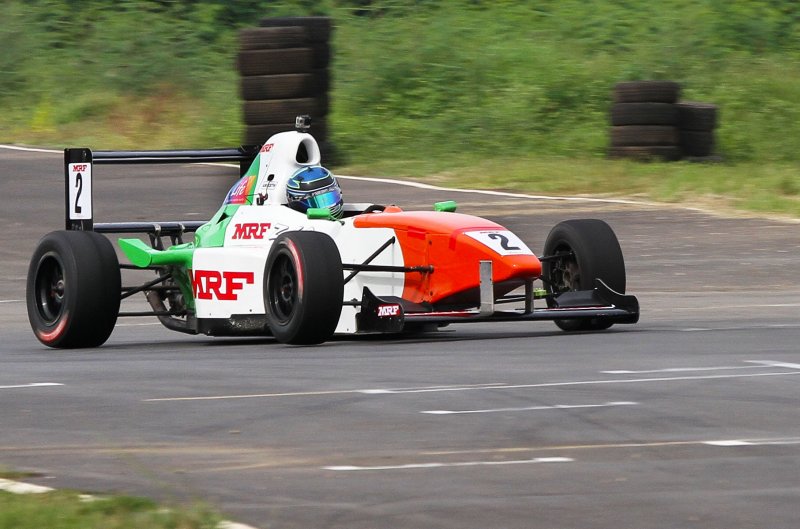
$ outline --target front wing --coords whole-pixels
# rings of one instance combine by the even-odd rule
[[[639,304],[636,296],[617,293],[600,280],[596,280],[595,288],[591,290],[566,292],[559,294],[546,296],[547,306],[540,308],[534,307],[534,292],[530,283],[526,286],[524,296],[507,299],[493,300],[491,278],[491,261],[481,261],[481,300],[479,306],[458,310],[440,310],[428,305],[412,303],[397,297],[388,296],[377,297],[368,288],[364,290],[358,324],[359,332],[401,332],[407,325],[424,324],[441,325],[453,323],[514,321],[540,321],[588,319],[600,319],[617,324],[633,324],[639,320]],[[497,306],[503,302],[519,301],[524,307],[498,311]]]

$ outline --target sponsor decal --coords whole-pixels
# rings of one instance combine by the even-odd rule
[[[400,305],[396,304],[391,304],[389,305],[381,305],[377,307],[377,316],[382,318],[385,317],[391,317],[398,316],[400,312]]]
[[[73,164],[72,167],[72,171],[75,172],[84,172],[88,169],[88,164]]]
[[[264,153],[270,152],[273,147],[274,144],[270,144],[264,144],[259,152]]]
[[[240,179],[230,190],[225,200],[224,204],[246,204],[249,196],[250,196],[256,182],[257,176],[252,174],[251,176],[246,176]]]
[[[271,227],[271,223],[242,223],[234,225],[234,232],[231,238],[234,239],[264,239],[266,233]]]
[[[254,283],[254,272],[246,272],[207,270],[193,270],[191,273],[193,293],[195,299],[204,300],[216,299],[222,301],[233,301],[238,300],[240,291],[247,285]]]

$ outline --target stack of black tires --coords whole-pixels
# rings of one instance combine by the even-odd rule
[[[633,81],[619,83],[614,87],[611,114],[611,143],[610,156],[614,158],[659,159],[670,161],[681,159],[677,121],[677,110],[675,104],[680,96],[680,84],[670,81]]]
[[[613,103],[610,114],[611,122],[611,144],[609,155],[613,158],[674,161],[682,159],[703,159],[711,157],[714,147],[714,129],[716,125],[717,107],[711,104],[679,101],[682,86],[672,81],[633,81],[617,83],[613,91]]]
[[[714,157],[715,143],[714,131],[717,125],[718,109],[716,105],[699,102],[682,101],[676,104],[679,133],[679,141],[683,158],[695,161],[715,160],[719,157]]]
[[[312,117],[312,133],[322,147],[327,139],[327,116],[329,107],[330,63],[331,56],[330,41],[332,25],[329,17],[287,17],[262,19],[259,27],[243,29],[240,33],[240,49],[238,57],[238,67],[240,74],[240,91],[244,104],[243,118],[246,126],[244,141],[247,145],[264,143],[272,134],[294,129],[296,116],[305,114]]]

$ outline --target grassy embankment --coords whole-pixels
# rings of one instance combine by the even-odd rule
[[[49,493],[20,495],[0,492],[0,528],[5,529],[158,529],[216,529],[221,520],[218,516],[203,508],[171,510],[163,508],[151,501],[139,498],[127,497],[102,498],[91,500],[82,499],[76,492],[58,491]]]
[[[86,13],[79,21],[53,1],[4,2],[0,44],[5,51],[0,60],[0,141],[52,145],[81,144],[114,148],[230,145],[238,143],[242,129],[235,68],[236,30],[248,22],[231,14],[330,14],[335,20],[331,131],[345,166],[339,170],[361,174],[414,177],[443,184],[514,189],[537,193],[637,196],[649,199],[800,216],[800,6],[792,2],[642,1],[620,4],[611,0],[528,2],[453,1],[438,9],[410,1],[374,2],[394,6],[355,14],[346,1],[330,1],[312,11],[300,0],[265,5],[201,2],[194,4],[132,1],[113,9],[85,0]],[[616,81],[638,79],[672,79],[683,84],[683,99],[716,103],[721,108],[717,150],[724,160],[722,164],[642,163],[606,160],[610,92]]]

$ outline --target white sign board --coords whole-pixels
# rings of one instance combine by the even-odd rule
[[[87,220],[92,219],[92,165],[89,163],[69,163],[68,172],[68,193],[69,197],[68,208],[68,218],[71,220]]]

